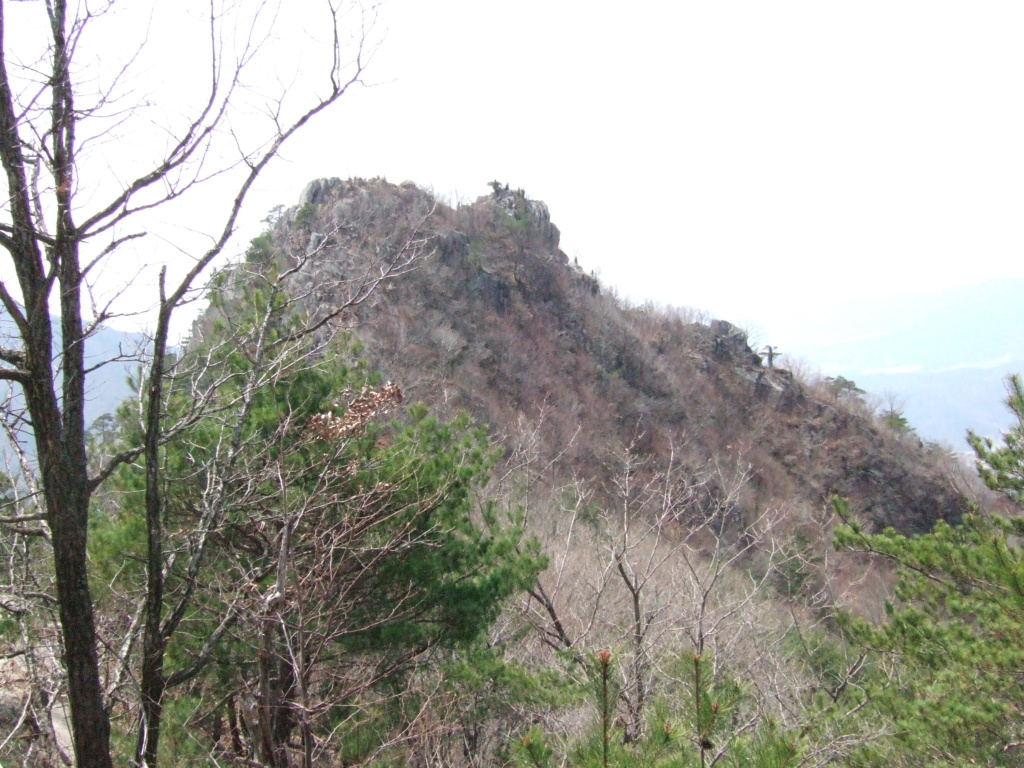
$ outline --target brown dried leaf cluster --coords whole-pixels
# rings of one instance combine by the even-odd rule
[[[364,387],[345,409],[344,415],[338,416],[331,413],[322,413],[314,415],[310,420],[308,427],[308,435],[311,440],[320,441],[335,441],[346,438],[361,429],[376,416],[386,413],[402,401],[402,391],[395,383],[388,382],[376,390]]]

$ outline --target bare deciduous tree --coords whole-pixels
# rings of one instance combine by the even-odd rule
[[[661,469],[627,446],[608,473],[615,506],[597,504],[592,489],[580,484],[571,495],[576,505],[557,524],[549,569],[533,587],[525,611],[544,644],[585,666],[595,649],[613,648],[619,725],[624,743],[652,744],[647,729],[655,700],[666,701],[684,722],[698,765],[718,765],[771,720],[807,738],[797,765],[827,765],[876,735],[859,731],[854,716],[865,701],[856,692],[865,657],[836,651],[819,626],[833,606],[826,566],[812,561],[823,540],[804,547],[788,528],[792,515],[772,506],[753,512],[742,502],[751,477],[742,463],[724,466],[712,460],[698,467],[684,467],[673,454]],[[814,677],[815,656],[836,653],[836,670],[824,687]],[[825,703],[812,696],[823,690]]]
[[[97,4],[47,0],[17,8],[21,23],[41,21],[47,33],[26,56],[36,37],[9,33],[6,19],[16,10],[0,2],[0,163],[5,171],[0,209],[0,246],[7,252],[12,269],[0,282],[0,300],[13,326],[12,338],[0,348],[0,378],[12,383],[23,396],[37,464],[42,513],[51,541],[76,764],[82,768],[111,765],[108,712],[99,667],[96,629],[86,556],[90,501],[97,488],[122,463],[142,457],[146,464],[150,516],[149,594],[144,613],[143,702],[152,717],[162,694],[163,600],[161,583],[163,563],[158,452],[164,437],[161,408],[172,313],[193,297],[204,273],[225,250],[253,184],[285,143],[311,120],[341,98],[363,74],[372,9],[355,17],[354,49],[346,50],[342,3],[326,0],[315,8],[326,34],[326,70],[306,106],[295,109],[283,88],[260,104],[246,75],[255,68],[277,11],[270,2],[241,6],[212,0],[206,10],[206,41],[193,41],[204,49],[207,67],[202,81],[186,84],[191,93],[206,94],[185,121],[167,118],[164,151],[153,161],[149,146],[139,152],[137,174],[108,188],[89,178],[83,152],[85,140],[102,141],[106,126],[118,126],[114,137],[142,140],[153,128],[147,119],[132,122],[133,104],[116,101],[122,84],[133,73],[133,57],[106,82],[95,83],[84,70],[94,24],[115,9],[113,0]],[[186,253],[187,269],[171,283],[161,270],[157,311],[145,387],[145,440],[90,472],[86,442],[86,341],[111,314],[109,305],[90,310],[89,301],[96,276],[132,242],[145,235],[141,216],[184,197],[197,195],[214,177],[234,181],[227,212],[200,253]],[[260,110],[266,131],[238,130],[239,104]],[[108,144],[112,159],[140,145],[131,140]],[[142,31],[140,50],[153,43],[160,29]],[[193,56],[188,41],[178,41],[180,56]],[[156,751],[146,746],[139,760],[151,761]],[[51,323],[51,313],[60,315],[58,332]]]

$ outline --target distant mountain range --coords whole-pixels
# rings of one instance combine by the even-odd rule
[[[851,311],[857,317],[844,320],[821,319],[816,341],[788,350],[829,375],[843,375],[874,395],[892,393],[905,404],[905,416],[923,438],[947,443],[957,450],[968,450],[964,439],[968,429],[996,438],[1011,424],[1011,416],[1004,404],[1006,375],[1024,371],[1024,278],[1006,278],[932,292],[869,301]]]
[[[94,369],[87,377],[85,423],[90,426],[96,419],[105,414],[113,413],[124,400],[135,395],[128,378],[138,375],[139,367],[139,351],[145,348],[147,341],[145,335],[100,327],[86,342],[86,366]],[[6,313],[0,313],[0,336],[13,340],[14,330],[12,321]],[[59,337],[59,318],[52,318],[54,336]],[[0,393],[6,393],[8,382],[0,382]],[[32,446],[26,446],[31,453]]]
[[[138,394],[130,385],[129,379],[138,377],[140,366],[137,353],[148,346],[148,339],[144,334],[127,332],[103,327],[87,341],[87,365],[104,364],[102,369],[87,380],[86,401],[86,425],[90,424],[102,415],[114,412],[123,401]]]

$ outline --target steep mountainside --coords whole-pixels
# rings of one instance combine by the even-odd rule
[[[543,203],[495,183],[493,194],[451,209],[411,183],[330,179],[310,183],[299,202],[249,252],[251,262],[283,250],[292,262],[312,258],[318,263],[295,293],[315,317],[347,301],[346,323],[363,342],[370,364],[404,388],[408,398],[423,400],[442,413],[464,410],[502,435],[530,434],[533,462],[548,469],[548,484],[581,477],[599,497],[612,493],[614,457],[626,450],[643,458],[649,473],[667,467],[729,467],[748,478],[733,505],[742,519],[769,506],[787,506],[798,519],[822,509],[831,493],[852,497],[854,510],[875,526],[892,525],[903,531],[927,530],[938,518],[957,519],[966,509],[965,500],[948,484],[935,454],[881,426],[861,404],[810,388],[781,368],[772,368],[748,347],[744,334],[725,320],[708,321],[682,309],[627,306],[559,250],[559,233]],[[380,286],[368,299],[357,295],[369,270],[399,263],[415,252],[414,267]]]
[[[249,548],[270,552],[263,586],[299,617],[312,615],[338,639],[325,643],[297,624],[280,635],[280,669],[293,669],[305,636],[332,660],[318,674],[281,675],[281,688],[317,690],[373,676],[393,652],[375,641],[436,621],[420,610],[421,572],[437,576],[439,609],[469,616],[479,603],[461,588],[478,584],[496,619],[463,659],[419,648],[408,675],[345,705],[345,710],[390,718],[387,731],[325,720],[325,744],[357,728],[335,764],[510,766],[547,732],[570,752],[596,734],[593,708],[579,703],[600,674],[605,748],[613,698],[615,741],[624,749],[690,751],[677,765],[699,765],[716,743],[724,765],[752,765],[744,744],[771,751],[776,726],[794,735],[775,764],[836,765],[889,730],[868,707],[868,676],[892,677],[838,631],[843,611],[878,621],[896,580],[890,562],[832,546],[838,516],[855,516],[868,530],[890,525],[909,533],[962,517],[968,503],[952,481],[944,451],[926,446],[895,419],[881,420],[851,386],[808,384],[754,353],[739,328],[686,310],[628,306],[564,255],[546,205],[500,185],[471,205],[446,206],[409,182],[319,180],[253,242],[244,261],[222,272],[182,357],[181,382],[221,381],[222,399],[273,432],[269,443],[254,428],[251,459],[230,476],[245,494],[232,503],[260,543],[239,548],[244,574],[254,573]],[[464,412],[493,434],[494,467],[481,443],[444,422]],[[333,382],[362,361],[392,383],[373,382],[357,393]],[[472,552],[538,556],[489,576]],[[269,609],[261,598],[249,626],[265,659]],[[377,617],[378,568],[401,563],[382,591],[396,602]],[[307,456],[306,436],[328,443],[338,458],[304,457],[291,476],[292,456]],[[434,515],[452,487],[459,492],[464,519]],[[366,646],[344,621],[385,627]],[[195,478],[193,442],[183,441],[181,472]],[[306,585],[318,585],[330,614],[302,599]],[[267,684],[244,672],[238,690],[262,690]],[[435,465],[475,482],[457,488]],[[389,613],[415,617],[391,633]],[[376,760],[378,750],[398,750],[396,761]],[[282,566],[302,551],[309,566]],[[441,554],[438,542],[449,536],[459,544]],[[549,764],[540,751],[520,764]],[[437,566],[422,571],[415,551]],[[606,685],[613,666],[617,695]],[[256,382],[289,388],[271,393]],[[223,701],[211,688],[203,700]],[[377,412],[382,402],[404,407]]]

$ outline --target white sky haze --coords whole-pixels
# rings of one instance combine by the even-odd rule
[[[409,180],[469,199],[485,193],[487,180],[505,181],[548,203],[568,253],[632,299],[696,306],[726,319],[762,327],[762,335],[799,335],[816,315],[876,294],[923,290],[1024,272],[1024,45],[1024,5],[1016,2],[638,2],[633,4],[527,0],[511,3],[470,0],[391,0],[381,14],[388,33],[370,76],[382,85],[359,93],[305,138],[305,151],[288,151],[294,181],[283,201],[290,204],[307,176],[383,175],[394,181]]]
[[[271,206],[294,204],[305,182],[320,176],[384,176],[394,182],[410,179],[448,199],[473,200],[496,178],[548,203],[565,251],[628,298],[704,308],[716,316],[757,327],[762,341],[785,345],[810,332],[820,318],[873,295],[930,289],[1003,276],[1024,276],[1024,45],[1024,4],[1019,2],[865,1],[861,2],[735,0],[619,3],[570,0],[390,0],[381,9],[376,31],[383,39],[365,78],[374,86],[355,90],[288,147],[252,195],[237,253]],[[271,28],[280,83],[296,93],[309,86],[311,38],[323,33],[312,12],[317,0],[291,0]],[[189,1],[156,4],[150,36],[155,57],[169,60],[170,68],[147,64],[146,77],[174,79],[198,64],[202,43],[185,43],[191,22],[205,5]],[[159,124],[185,107],[152,103],[152,132],[123,137],[122,154],[160,136]],[[143,4],[133,3],[135,10],[108,21],[105,39],[137,39]],[[7,15],[41,13],[43,3],[16,3]],[[191,210],[205,211],[219,204],[212,196]],[[153,83],[131,83],[141,94]]]

